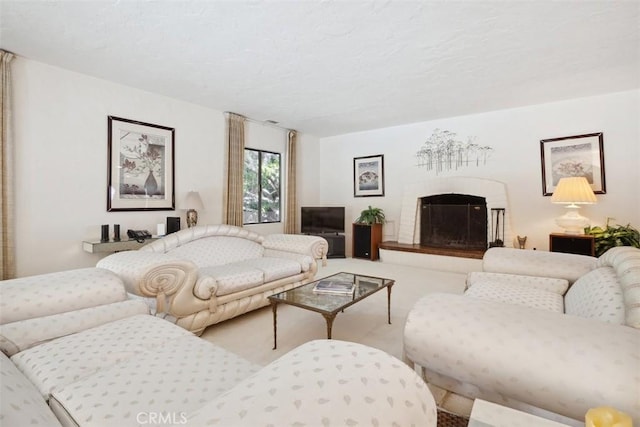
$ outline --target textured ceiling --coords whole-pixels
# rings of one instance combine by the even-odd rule
[[[0,0],[0,46],[21,56],[77,72],[221,110],[236,112],[257,120],[276,120],[283,126],[321,137],[415,122],[640,88],[640,1],[632,1],[316,1],[115,1],[22,1]]]

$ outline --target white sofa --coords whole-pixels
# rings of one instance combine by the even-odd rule
[[[301,346],[265,367],[261,368],[165,320],[149,315],[147,305],[138,300],[129,300],[121,280],[109,270],[91,268],[36,276],[0,282],[0,424],[4,426],[73,426],[120,427],[144,425],[239,426],[282,425],[283,419],[294,425],[348,425],[352,424],[436,426],[436,403],[423,380],[402,362],[383,352],[360,344],[326,340],[313,341]]]
[[[488,249],[483,260],[483,272],[469,274],[465,295],[431,294],[418,301],[408,315],[404,333],[404,349],[406,361],[421,368],[425,379],[437,393],[439,404],[446,407],[446,401],[459,402],[460,396],[470,399],[478,398],[551,418],[580,424],[589,407],[611,406],[629,414],[637,424],[640,420],[640,248],[616,247],[597,258],[576,255],[502,248]]]
[[[266,237],[239,227],[224,225],[207,225],[184,229],[147,244],[138,250],[112,254],[97,263],[97,267],[108,269],[118,274],[124,281],[129,293],[144,297],[154,299],[153,309],[190,331],[199,334],[208,326],[240,315],[268,304],[268,296],[311,281],[318,270],[317,259],[326,260],[328,245],[326,240],[316,236],[281,234],[271,234]]]

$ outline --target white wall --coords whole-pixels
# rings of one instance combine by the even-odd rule
[[[383,208],[391,222],[385,231],[385,239],[391,240],[397,237],[397,227],[403,191],[406,184],[435,177],[435,172],[417,167],[415,154],[436,128],[456,132],[464,141],[469,136],[477,136],[479,144],[492,146],[494,151],[486,165],[441,173],[437,176],[466,176],[493,179],[506,183],[510,204],[506,209],[511,217],[514,235],[528,236],[527,247],[548,250],[548,233],[561,231],[553,219],[565,213],[563,206],[551,204],[549,197],[542,196],[540,145],[542,139],[604,131],[604,151],[607,194],[597,196],[598,204],[584,207],[580,210],[596,224],[604,224],[607,217],[614,217],[618,223],[640,226],[640,129],[640,91],[631,91],[568,101],[445,119],[324,138],[320,142],[320,157],[322,178],[319,182],[321,203],[327,205],[346,205],[347,224],[357,217],[360,211],[370,205]],[[385,197],[353,198],[353,157],[384,154],[385,178]],[[347,253],[350,253],[350,230],[347,235]]]
[[[106,212],[107,164],[107,116],[111,115],[175,128],[175,173],[176,205],[178,209],[187,191],[193,189],[200,192],[206,210],[198,213],[200,223],[221,222],[223,167],[224,115],[219,112],[82,75],[18,57],[12,63],[14,86],[14,130],[16,149],[17,272],[20,276],[94,265],[100,256],[82,251],[82,240],[99,240],[101,224],[120,224],[123,235],[129,228],[150,230],[155,235],[156,224],[165,222],[167,216],[180,216],[185,228],[184,211]]]
[[[103,256],[82,251],[82,240],[99,241],[101,224],[120,224],[123,237],[128,229],[147,229],[155,235],[157,223],[165,223],[167,216],[180,216],[185,227],[185,211],[180,209],[183,198],[189,190],[199,191],[205,208],[199,213],[199,224],[222,222],[225,146],[225,120],[223,112],[142,91],[18,57],[12,62],[14,110],[13,120],[16,145],[16,201],[17,275],[22,276],[92,266]],[[109,115],[175,128],[175,171],[176,211],[106,212],[107,164],[107,119]],[[286,138],[284,130],[248,122],[246,136],[250,147],[284,152]],[[298,149],[301,166],[298,170],[302,183],[297,190],[302,195],[306,178],[317,172],[317,162],[307,162]],[[265,234],[282,231],[282,223],[252,226],[255,231]],[[316,148],[319,139],[311,135],[298,134],[299,146]],[[315,188],[312,198],[317,200],[319,193]]]
[[[107,116],[112,115],[176,128],[175,175],[177,208],[188,190],[199,190],[206,209],[199,213],[199,223],[219,223],[222,217],[225,123],[222,112],[82,75],[19,57],[12,62],[14,86],[14,134],[16,142],[16,163],[17,269],[20,276],[95,265],[100,256],[82,251],[82,240],[99,240],[101,224],[120,224],[123,233],[129,228],[145,228],[155,233],[156,224],[165,222],[166,216],[180,216],[185,228],[184,211],[106,212],[107,162]],[[514,233],[529,236],[528,247],[548,248],[547,233],[558,230],[552,219],[563,213],[563,208],[552,204],[541,192],[539,139],[601,131],[604,135],[607,195],[598,196],[600,204],[583,208],[585,215],[602,224],[608,215],[640,227],[640,129],[640,90],[564,102],[414,124],[321,139],[305,134],[298,134],[298,205],[346,205],[347,225],[369,204],[384,208],[391,222],[385,229],[385,239],[395,238],[403,188],[407,182],[426,179],[435,175],[415,166],[415,153],[434,128],[448,129],[462,136],[477,136],[479,143],[493,146],[496,152],[486,166],[442,174],[484,177],[507,182]],[[384,153],[386,188],[385,197],[353,198],[353,158]],[[255,227],[261,233],[280,231],[281,225]],[[272,131],[268,127],[248,132],[253,136]],[[346,248],[350,254],[350,231]]]

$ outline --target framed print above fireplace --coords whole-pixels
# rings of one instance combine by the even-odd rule
[[[128,211],[175,210],[174,157],[175,129],[163,126],[110,116],[108,116],[108,170],[107,211]]]
[[[368,156],[354,158],[354,197],[384,196],[384,155]]]
[[[552,196],[560,179],[566,177],[585,177],[595,194],[606,194],[603,143],[603,132],[540,140],[543,196]]]

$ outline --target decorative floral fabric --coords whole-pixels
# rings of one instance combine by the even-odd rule
[[[97,263],[97,267],[107,269],[114,272],[122,279],[128,292],[147,297],[154,294],[145,294],[145,290],[163,288],[165,293],[170,293],[180,287],[183,283],[194,279],[197,275],[197,266],[188,260],[184,260],[162,253],[139,251],[125,251],[112,254],[102,259]]]
[[[549,310],[535,310],[525,305],[543,308],[541,283],[525,278],[520,281],[510,281],[486,272],[469,274],[470,287],[463,296],[432,294],[420,300],[408,315],[404,338],[407,360],[424,367],[423,372],[432,384],[467,397],[500,400],[503,404],[538,408],[581,420],[589,408],[608,404],[630,414],[636,423],[640,423],[640,383],[638,355],[640,344],[640,319],[640,249],[628,247],[611,248],[598,259],[576,255],[498,248],[489,249],[482,264],[494,272],[529,275],[550,275],[572,281],[578,271],[584,270],[566,293],[564,300],[566,314]],[[523,283],[535,294],[527,295],[522,294]],[[563,272],[562,263],[576,262]]]
[[[199,334],[208,325],[237,316],[268,304],[267,297],[281,287],[297,285],[310,281],[316,275],[318,267],[316,258],[325,258],[328,246],[326,240],[315,236],[275,234],[266,237],[239,227],[224,225],[207,225],[194,227],[176,232],[143,246],[140,250],[112,254],[99,262],[99,266],[107,268],[122,276],[128,291],[144,297],[155,297],[156,301],[149,305],[166,318],[176,319],[176,324]]]
[[[269,282],[296,275],[302,272],[301,264],[296,261],[283,258],[263,257],[261,258],[247,261],[245,262],[254,268],[262,271],[264,282]]]
[[[565,311],[567,314],[596,319],[604,322],[608,322],[623,325],[625,322],[625,314],[623,294],[615,270],[611,267],[600,267],[584,275],[575,282],[565,296]]]
[[[301,254],[292,252],[276,250],[272,249],[265,249],[263,256],[270,258],[280,258],[292,260],[298,263],[301,267],[301,271],[308,272],[312,268],[317,268],[314,258],[308,254],[306,255]]]
[[[213,297],[209,302],[212,303],[212,307],[206,310],[202,310],[190,316],[182,317],[178,319],[175,323],[180,326],[195,333],[199,333],[207,326],[221,322],[265,306],[269,304],[268,296],[291,289],[301,284],[299,276],[297,281],[289,278],[273,282],[249,289],[239,293]],[[304,279],[308,282],[310,279]]]
[[[168,254],[180,258],[189,260],[196,264],[200,268],[227,264],[240,261],[261,257],[264,251],[262,245],[253,241],[234,237],[218,236],[213,237],[208,237],[192,241],[187,245],[183,245],[169,251]]]
[[[84,427],[95,427],[141,425],[163,413],[171,422],[158,424],[180,425],[197,410],[257,371],[259,367],[226,350],[193,336],[183,336],[174,339],[166,345],[146,351],[101,370],[90,376],[53,390],[51,398],[58,404],[51,406],[56,410],[64,409],[66,413]]]
[[[484,254],[482,263],[484,272],[491,272],[544,277],[565,279],[572,283],[580,277],[596,267],[597,258],[581,255],[542,251],[525,250],[510,248],[489,248]]]
[[[497,273],[481,272],[472,272],[467,275],[467,286],[470,287],[477,283],[485,283],[487,282],[518,286],[525,286],[534,289],[538,289],[555,293],[559,295],[564,295],[567,290],[569,284],[567,280],[544,277],[529,276],[521,275]]]
[[[589,408],[607,404],[631,415],[636,423],[640,422],[640,402],[637,392],[640,388],[640,377],[638,373],[638,350],[640,346],[640,331],[633,328],[585,318],[494,301],[481,300],[462,295],[431,294],[419,300],[409,313],[404,332],[404,349],[407,359],[453,381],[471,385],[465,390],[502,396],[578,420],[582,419]],[[435,383],[440,387],[447,388],[447,383]]]
[[[12,426],[34,426],[51,427],[60,426],[60,424],[47,405],[45,401],[38,391],[4,354],[0,353],[0,425],[9,427]]]
[[[101,370],[135,357],[146,352],[173,346],[172,342],[179,338],[193,335],[187,331],[163,320],[149,315],[136,315],[48,342],[18,353],[10,358],[13,362],[38,389],[46,399],[52,391],[92,375]]]
[[[198,239],[214,236],[222,236],[235,237],[255,242],[260,244],[264,241],[264,237],[256,233],[240,227],[221,224],[223,225],[200,225],[181,230],[163,237],[144,246],[139,250],[145,251],[165,253]]]
[[[331,340],[318,340],[304,344],[273,362],[229,391],[189,416],[188,426],[325,426],[353,426],[360,425],[383,426],[406,426],[435,427],[437,414],[434,399],[424,381],[403,363],[386,353],[360,344]]]
[[[149,314],[149,307],[141,301],[128,300],[85,309],[19,321],[0,326],[0,349],[9,356],[44,342],[78,332],[113,321],[140,314]]]
[[[127,296],[119,277],[109,270],[98,268],[84,268],[2,281],[0,285],[0,324],[5,324],[35,317],[39,317],[101,305],[126,300]]]
[[[640,329],[640,249],[632,247],[615,247],[610,249],[598,259],[598,266],[612,266],[615,270],[622,290],[625,307],[625,325]]]
[[[216,280],[216,295],[221,296],[251,288],[262,284],[264,275],[262,271],[251,267],[249,263],[233,263],[231,264],[201,268],[199,273],[203,276],[209,276]]]
[[[560,294],[542,289],[538,289],[523,285],[509,283],[493,282],[487,281],[478,283],[466,290],[464,294],[466,296],[480,299],[497,301],[525,306],[538,309],[563,313],[564,309],[563,298]]]
[[[324,238],[317,236],[286,234],[272,234],[266,236],[263,245],[266,249],[276,250],[286,252],[294,252],[302,254],[311,254],[316,259],[325,259],[328,251],[328,242]]]

